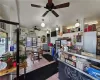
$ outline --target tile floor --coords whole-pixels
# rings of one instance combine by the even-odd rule
[[[58,73],[56,73],[56,74],[47,79],[48,80],[59,80],[58,77]]]
[[[40,61],[36,60],[33,62],[30,58],[30,54],[27,59],[27,64],[26,73],[30,72],[34,70],[47,65],[51,63],[53,63],[53,60],[52,62],[48,62],[47,60],[42,57],[41,57]],[[23,68],[21,71],[20,69],[20,74],[23,74],[24,73]]]
[[[48,62],[47,60],[42,57],[40,58],[43,58],[39,60],[41,61],[35,61],[34,64],[32,60],[31,62],[30,56],[29,54],[27,60],[27,64],[26,73],[27,73],[39,68],[49,64],[54,62],[52,61],[53,62]],[[48,80],[59,80],[58,77],[58,73],[54,75],[47,79]],[[15,77],[17,76],[14,75],[12,76],[10,76],[10,79],[6,78],[6,77],[5,75],[3,79],[3,77],[1,78],[0,76],[0,80],[13,80],[11,79]],[[24,74],[24,69],[21,69],[20,72],[21,75]],[[13,74],[15,74],[14,72]],[[7,77],[8,77],[8,76],[7,75]],[[12,77],[12,78],[11,78],[11,77]]]
[[[33,63],[30,58],[30,55],[29,55],[27,60],[28,66],[26,70],[26,74],[27,73],[34,70],[49,64],[52,63],[54,62],[52,61],[53,62],[48,62],[47,60],[42,57],[43,58],[39,61],[36,61]],[[59,80],[58,77],[58,73],[54,75],[47,79],[48,80]],[[23,71],[19,71],[21,72]],[[22,74],[23,74],[24,73],[22,73]]]

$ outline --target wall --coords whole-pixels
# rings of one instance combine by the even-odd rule
[[[73,33],[68,33],[64,34],[61,36],[57,35],[58,38],[69,37],[70,37],[73,42],[73,36],[75,35],[79,35],[77,34],[81,32],[75,32]],[[76,42],[76,45],[81,45],[82,47],[83,43],[83,35],[82,37],[82,42]]]
[[[40,37],[40,40],[42,36],[45,35],[46,36],[46,40],[45,44],[47,41],[47,35],[45,30],[37,31],[38,30],[33,30],[33,28],[23,28],[25,27],[21,28],[21,36],[22,38],[26,38],[28,36],[29,37]],[[26,35],[24,34],[27,33]],[[27,34],[28,34],[29,35],[27,35]]]
[[[10,5],[10,1],[0,0],[0,15],[1,19],[7,20],[10,21],[18,22],[18,21],[17,13],[16,4],[15,0],[12,1],[11,4],[15,5],[13,7]],[[16,36],[15,35],[17,34],[14,34],[14,29],[15,31],[16,27],[15,25],[7,24],[6,25],[6,31],[8,34],[9,39],[10,38],[11,43],[9,44],[12,44],[14,39],[15,40],[16,40]]]
[[[92,31],[90,32],[84,32],[83,36],[82,37],[82,42],[77,42],[76,45],[84,46],[83,47],[83,49],[87,51],[88,52],[94,53],[95,55],[96,51],[96,41],[97,43],[96,38],[96,31]],[[75,32],[73,33],[67,33],[62,35],[62,37],[70,37],[72,40],[73,42],[73,36],[75,35],[79,35],[77,34],[81,32]],[[59,37],[59,36],[58,35],[58,37]]]
[[[12,7],[9,5],[8,5],[6,1],[2,0],[0,0],[1,4],[0,2],[0,15],[2,19],[10,21],[18,22],[18,20],[17,13],[15,0],[11,2],[15,5]],[[13,36],[11,35],[11,31],[13,35],[13,33],[12,30],[13,32],[13,28],[14,30],[16,26],[12,25],[6,24],[6,30],[9,34],[8,35],[9,37]],[[3,1],[4,1],[4,2],[3,3]],[[9,1],[8,0],[8,2],[9,2]]]
[[[47,35],[46,31],[42,30],[40,31],[35,31],[37,38],[39,35],[40,39],[44,34],[46,37],[46,42],[44,43],[41,42],[39,45],[41,44],[42,47],[43,44],[47,44]]]
[[[62,37],[70,37],[72,40],[73,43],[73,36],[75,35],[79,35],[77,34],[81,32],[75,32],[73,33],[67,33],[62,35]],[[83,43],[83,35],[82,37],[82,42],[77,42],[76,45],[81,45],[82,47]]]
[[[10,8],[8,6],[1,4],[0,5],[0,18],[2,19],[9,20],[10,18]],[[10,33],[9,27],[10,26],[6,24],[6,31],[4,31]],[[9,34],[8,35],[9,37]]]
[[[10,19],[10,8],[8,6],[1,4],[0,5],[0,15],[3,19],[8,20]]]
[[[97,40],[96,31],[91,31],[93,32],[85,32],[84,35],[84,50],[85,50],[92,53],[96,54],[96,46]]]
[[[35,31],[36,35],[36,36],[40,36],[40,37],[44,35],[47,36],[46,31],[44,31],[40,30],[42,31]]]
[[[59,39],[56,37],[51,37],[51,43],[55,44],[55,40]]]

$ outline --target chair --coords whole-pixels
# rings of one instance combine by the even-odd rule
[[[39,55],[43,55],[43,50],[40,48],[38,49]]]
[[[37,60],[40,61],[40,57],[39,53],[37,49],[34,49],[32,53],[33,53],[33,61]]]

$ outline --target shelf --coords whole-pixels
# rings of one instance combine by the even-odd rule
[[[83,31],[79,31],[75,32],[65,33],[63,34],[68,34],[79,33]]]
[[[37,48],[37,46],[29,46],[31,47],[25,46],[25,48]]]
[[[75,67],[68,64],[69,63],[64,62],[59,59],[57,60],[65,64],[66,65],[67,65],[72,68],[80,72],[81,73],[82,73],[87,76],[94,80],[98,80],[97,79],[88,74],[81,70]]]
[[[69,54],[79,57],[86,59],[93,61],[100,63],[100,60],[98,59],[97,59],[90,57],[85,56],[74,53],[70,52],[65,52],[65,51],[63,52]]]

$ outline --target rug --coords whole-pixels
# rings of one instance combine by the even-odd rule
[[[42,56],[48,61],[50,62],[53,61],[53,57],[49,54],[43,54]]]
[[[24,75],[20,76],[19,80],[45,80],[47,79],[58,72],[58,68],[57,70],[58,65],[57,62],[54,62],[50,64],[35,70],[29,73],[27,73],[25,79],[24,79]],[[15,78],[14,80],[16,80]]]

